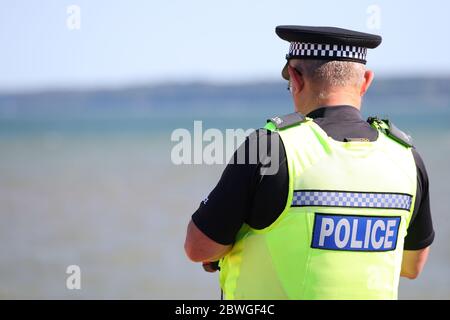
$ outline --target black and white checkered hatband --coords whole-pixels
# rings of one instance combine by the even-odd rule
[[[311,59],[352,61],[365,64],[366,62],[367,48],[355,46],[334,44],[319,44],[313,43],[291,42],[288,55],[286,55],[286,59],[300,58],[304,59],[307,58]]]

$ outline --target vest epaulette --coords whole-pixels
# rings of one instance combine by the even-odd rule
[[[272,122],[275,126],[278,129],[282,129],[295,125],[304,121],[306,117],[299,113],[295,112],[293,113],[282,116],[278,116],[268,119],[267,122]]]
[[[392,122],[387,119],[379,119],[376,117],[369,117],[367,120],[368,123],[372,125],[373,124],[379,129],[392,139],[405,146],[409,147],[413,147],[413,141],[411,136],[405,133],[396,127]]]

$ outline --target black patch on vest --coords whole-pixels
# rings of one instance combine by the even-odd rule
[[[367,138],[344,138],[344,142],[369,142],[371,141]]]
[[[381,122],[385,123],[388,127],[388,129],[382,129],[382,130],[387,136],[401,144],[408,147],[413,147],[413,142],[412,137],[408,135],[396,127],[391,121],[387,119],[383,119],[381,120],[376,117],[370,117],[366,120],[370,124],[376,122],[380,123]]]
[[[277,116],[267,120],[267,122],[272,122],[275,126],[278,129],[282,129],[295,125],[304,121],[306,117],[299,113],[295,112],[293,113],[282,116]]]

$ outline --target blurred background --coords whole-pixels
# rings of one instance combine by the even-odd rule
[[[193,132],[193,120],[203,120],[203,128],[259,128],[268,117],[291,112],[293,106],[280,73],[289,45],[274,34],[274,27],[281,24],[328,25],[381,34],[385,40],[379,48],[369,51],[368,66],[376,73],[376,79],[363,104],[363,115],[388,116],[398,127],[411,134],[427,166],[431,183],[431,203],[436,236],[426,268],[417,281],[400,280],[400,299],[450,299],[450,231],[448,182],[450,178],[450,81],[449,2],[436,0],[422,1],[289,1],[205,1],[112,1],[100,0],[50,1],[0,0],[0,181],[0,298],[127,299],[219,299],[218,274],[208,274],[185,257],[183,247],[186,225],[201,201],[217,183],[224,165],[174,165],[171,160],[171,133],[178,127]],[[78,265],[81,270],[81,290],[67,290],[68,265]]]

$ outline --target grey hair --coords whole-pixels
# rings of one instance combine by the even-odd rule
[[[314,83],[319,84],[321,88],[356,86],[360,86],[363,82],[365,70],[365,66],[361,63],[345,61],[308,60],[297,60],[293,60],[293,66],[304,75],[303,76],[310,80]]]

